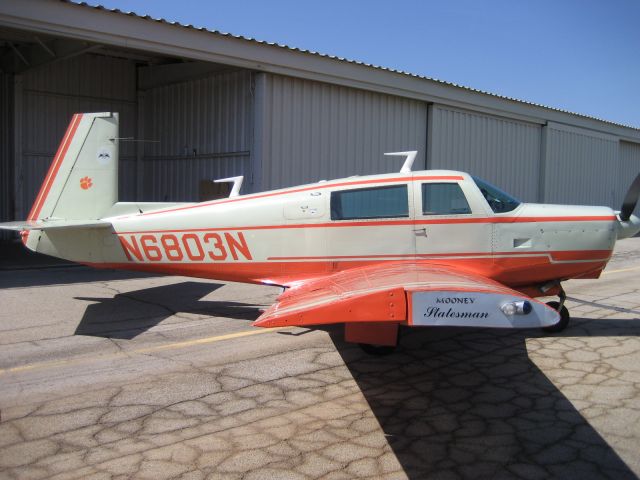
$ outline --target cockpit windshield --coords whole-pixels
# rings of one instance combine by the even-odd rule
[[[502,213],[509,212],[517,208],[521,202],[503,191],[487,182],[476,177],[472,177],[478,187],[494,213]]]

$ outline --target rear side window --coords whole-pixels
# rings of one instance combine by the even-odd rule
[[[388,186],[338,191],[331,192],[331,220],[366,219],[397,217],[408,217],[408,196],[407,185]]]
[[[470,214],[471,210],[464,194],[458,183],[427,183],[422,185],[422,205],[423,215],[442,215],[465,214]]]

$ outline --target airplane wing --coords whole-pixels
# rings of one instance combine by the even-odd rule
[[[287,290],[277,298],[276,303],[264,312],[253,325],[263,327],[302,326],[338,323],[353,324],[381,325],[386,324],[417,326],[462,326],[512,328],[526,328],[552,326],[559,321],[559,313],[544,304],[488,278],[444,267],[411,262],[387,262],[371,266],[356,268],[302,282]]]

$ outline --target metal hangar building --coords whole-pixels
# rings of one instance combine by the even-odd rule
[[[0,8],[0,221],[25,219],[73,112],[119,111],[122,140],[120,144],[120,200],[198,201],[200,181],[245,174],[243,194],[332,178],[399,171],[401,160],[382,156],[384,152],[419,150],[414,169],[446,168],[464,170],[497,184],[525,201],[619,206],[630,181],[640,169],[640,129],[484,92],[441,81],[322,54],[124,12],[57,0],[2,0]]]

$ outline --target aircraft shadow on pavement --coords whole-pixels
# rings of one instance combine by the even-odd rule
[[[53,268],[39,268],[15,270],[4,270],[0,269],[0,289],[36,287],[45,286],[64,285],[78,283],[101,282],[116,280],[123,280],[158,277],[160,275],[140,272],[106,269],[98,269],[77,265],[66,265]]]
[[[117,294],[113,297],[100,298],[86,297],[75,297],[80,300],[97,302],[88,306],[74,334],[112,338],[131,339],[157,325],[164,320],[175,315],[191,314],[209,316],[215,316],[238,319],[255,320],[260,314],[258,306],[244,303],[221,301],[201,301],[203,297],[223,286],[223,284],[189,281],[181,283],[166,285]],[[186,317],[185,321],[193,320]]]
[[[378,420],[393,451],[410,479],[437,478],[610,478],[623,479],[638,478],[573,405],[529,358],[524,340],[536,332],[444,328],[440,329],[407,329],[395,354],[382,357],[366,356],[358,348],[343,342],[341,334],[332,333],[331,337]],[[586,320],[576,319],[564,334],[569,337],[594,336],[639,336],[640,320]]]

